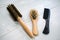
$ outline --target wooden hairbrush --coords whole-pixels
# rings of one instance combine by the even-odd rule
[[[13,18],[20,23],[23,28],[28,35],[32,38],[34,37],[33,33],[31,32],[27,26],[23,21],[21,18],[23,16],[21,14],[13,4],[10,5],[9,4],[7,8]]]
[[[38,18],[38,14],[36,10],[32,9],[30,12],[30,17],[32,21],[33,26],[32,31],[35,36],[38,35],[37,23]]]

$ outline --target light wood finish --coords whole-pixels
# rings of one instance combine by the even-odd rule
[[[36,20],[33,20],[32,22],[33,26],[32,31],[35,36],[38,35],[38,31],[37,24]]]
[[[17,19],[18,21],[21,25],[27,34],[32,38],[34,37],[33,33],[31,32],[27,26],[22,20],[19,16]]]

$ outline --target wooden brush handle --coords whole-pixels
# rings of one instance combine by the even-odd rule
[[[32,38],[34,37],[33,33],[31,32],[27,26],[22,20],[19,16],[17,20],[18,20],[18,21],[21,25],[27,34]]]
[[[32,31],[35,36],[38,35],[37,24],[37,23],[34,19],[33,21],[33,27]]]

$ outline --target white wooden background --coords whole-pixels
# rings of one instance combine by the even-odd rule
[[[60,40],[60,0],[0,0],[0,40]],[[23,16],[22,18],[24,22],[28,25],[29,28],[32,32],[32,24],[31,20],[29,16],[30,9],[36,9],[37,10],[39,15],[38,16],[38,24],[37,22],[38,27],[39,35],[37,36],[33,39],[30,38],[25,32],[21,26],[20,24],[19,26],[19,23],[12,21],[14,20],[10,17],[9,13],[6,8],[9,4],[14,4],[19,11],[20,11]],[[43,16],[44,8],[49,8],[51,10],[50,21],[50,33],[47,35],[45,35],[42,33],[45,25],[45,19],[44,21]]]

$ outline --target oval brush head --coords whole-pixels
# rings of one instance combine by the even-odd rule
[[[36,19],[38,15],[36,10],[31,10],[30,12],[30,16],[32,19]]]

